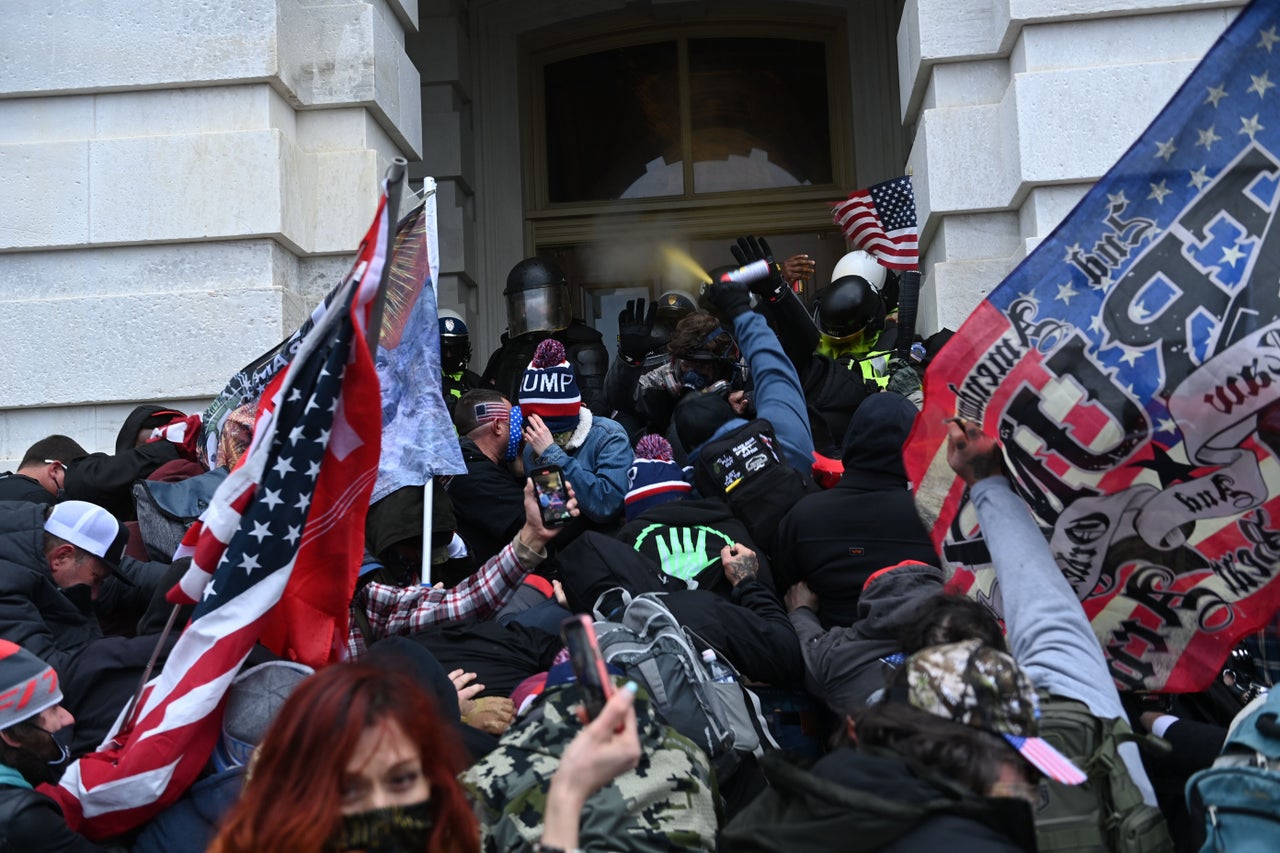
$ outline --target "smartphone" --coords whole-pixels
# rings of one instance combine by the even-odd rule
[[[568,505],[570,499],[561,468],[553,465],[537,468],[531,473],[540,510],[543,525],[548,528],[559,527],[567,523],[572,517]]]
[[[561,628],[561,636],[569,652],[571,665],[584,698],[584,708],[589,718],[594,720],[614,692],[613,684],[608,675],[607,668],[599,647],[591,618],[580,613],[563,621]]]

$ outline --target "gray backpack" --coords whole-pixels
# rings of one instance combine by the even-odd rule
[[[757,696],[738,682],[714,682],[699,649],[711,647],[681,625],[662,600],[664,593],[646,593],[634,597],[620,588],[611,590],[600,597],[595,606],[595,630],[603,657],[645,688],[662,718],[677,731],[694,741],[711,757],[721,779],[734,771],[743,752],[761,756],[765,750],[779,748],[767,727]],[[606,620],[599,609],[606,596],[620,596],[625,608],[617,621]],[[730,661],[720,660],[737,675]]]

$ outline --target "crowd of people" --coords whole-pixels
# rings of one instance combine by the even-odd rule
[[[1189,850],[1199,843],[1181,793],[1187,777],[1217,756],[1230,713],[1174,715],[1162,700],[1120,697],[1088,620],[1031,514],[1006,479],[1000,446],[974,422],[951,422],[946,459],[968,490],[1000,583],[1003,623],[982,603],[947,593],[944,565],[914,505],[901,455],[922,401],[921,376],[950,333],[922,336],[896,322],[897,276],[860,251],[847,255],[809,309],[792,284],[814,274],[806,255],[775,261],[767,241],[744,237],[732,247],[733,268],[763,260],[768,273],[749,281],[715,271],[699,295],[673,292],[623,310],[613,359],[598,333],[572,316],[568,280],[543,258],[522,260],[507,279],[508,332],[479,375],[463,317],[441,312],[442,387],[467,472],[396,492],[369,507],[365,557],[352,593],[345,659],[314,672],[257,647],[228,691],[221,738],[202,777],[173,805],[124,836],[95,842],[75,833],[40,786],[55,783],[70,760],[96,749],[133,696],[147,663],[173,646],[165,594],[186,569],[173,547],[245,448],[247,419],[234,416],[213,460],[199,444],[199,415],[140,405],[121,426],[114,454],[92,453],[62,434],[38,440],[0,484],[0,849],[19,851],[620,850]],[[675,646],[654,644],[651,658],[606,655],[616,691],[590,719],[560,629],[569,616],[592,614],[602,635],[641,606],[675,625],[706,669],[666,667]],[[702,719],[728,720],[720,741],[672,710],[686,694],[700,696]],[[532,472],[557,469],[565,492],[533,483]],[[1079,749],[1063,731],[1097,733],[1097,744]],[[430,503],[430,542],[423,542],[422,509]]]

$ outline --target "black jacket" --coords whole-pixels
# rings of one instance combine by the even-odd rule
[[[761,761],[771,787],[743,811],[721,832],[720,851],[890,851],[894,853],[1012,853],[1036,850],[1031,808],[1026,802],[974,796],[943,780],[915,775],[903,760],[891,754],[870,754],[843,747],[821,759],[810,772],[789,764],[774,753]]]
[[[775,537],[773,574],[780,594],[797,581],[804,580],[820,600],[819,616],[824,626],[850,626],[858,616],[857,606],[863,583],[877,570],[909,560],[938,565],[940,561],[910,494],[900,453],[910,431],[917,410],[901,395],[882,391],[869,397],[856,411],[845,440],[845,473],[835,488],[802,498],[780,523]]]
[[[735,666],[747,680],[785,687],[803,685],[804,663],[798,637],[781,603],[770,589],[754,578],[741,582],[733,588],[730,599],[702,590],[678,590],[667,593],[663,600],[681,624],[695,633]]]
[[[759,563],[759,580],[771,588],[774,584],[769,559],[751,539],[744,524],[735,516],[725,502],[715,499],[687,499],[670,501],[650,508],[626,524],[616,537],[659,564],[667,574],[685,581],[692,580],[694,588],[709,590],[728,597],[732,588],[724,578],[719,551],[727,544],[741,544],[757,552]]]
[[[524,523],[523,484],[504,467],[491,461],[470,439],[464,437],[459,442],[468,474],[449,477],[444,487],[453,504],[458,533],[466,543],[478,566],[482,564],[508,544]]]
[[[0,850],[18,853],[102,853],[111,849],[94,843],[70,829],[57,803],[48,797],[28,788],[0,784]]]
[[[5,472],[0,474],[0,501],[24,501],[48,505],[55,502],[55,496],[51,494],[36,480],[25,475]]]
[[[519,389],[525,372],[539,343],[548,338],[555,338],[565,345],[567,358],[574,370],[583,404],[595,414],[608,417],[611,409],[606,397],[604,384],[609,362],[609,354],[603,343],[601,333],[575,318],[568,328],[550,334],[544,331],[530,332],[512,339],[504,332],[501,346],[491,354],[482,377],[485,386],[494,388],[505,396],[514,404],[518,403]]]

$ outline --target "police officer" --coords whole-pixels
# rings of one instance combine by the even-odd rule
[[[467,391],[481,387],[481,377],[469,369],[472,353],[469,337],[469,329],[461,316],[453,310],[441,309],[438,315],[440,340],[441,364],[443,376],[442,391],[447,406],[451,414],[458,398]]]
[[[518,399],[520,382],[539,342],[554,337],[563,344],[576,376],[583,402],[593,413],[608,416],[610,409],[604,393],[604,381],[610,357],[599,332],[573,317],[568,280],[560,269],[545,259],[534,257],[520,261],[509,273],[505,290],[508,325],[500,347],[490,356],[482,378],[483,385],[494,388],[512,400]]]

